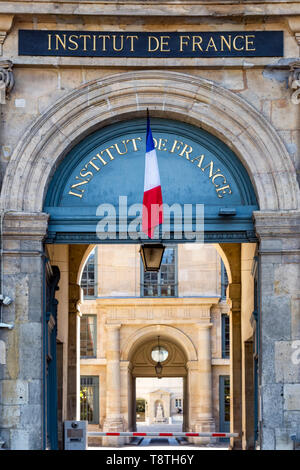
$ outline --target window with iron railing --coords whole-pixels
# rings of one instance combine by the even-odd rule
[[[177,297],[177,246],[167,247],[165,249],[161,265],[159,272],[144,272],[142,265],[141,266],[142,274],[141,295],[144,297]]]

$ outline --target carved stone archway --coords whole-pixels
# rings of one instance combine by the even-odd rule
[[[41,212],[43,205],[44,197],[53,172],[66,153],[83,137],[96,129],[114,122],[144,115],[148,106],[154,116],[172,118],[202,127],[223,140],[237,154],[247,170],[255,188],[261,210],[291,210],[300,208],[299,190],[291,158],[278,134],[268,121],[252,106],[239,96],[210,81],[182,73],[157,70],[129,72],[113,75],[104,79],[91,81],[69,93],[53,105],[25,132],[10,161],[4,178],[2,194],[2,208],[7,211]]]
[[[169,339],[176,343],[184,352],[186,356],[187,361],[197,361],[197,352],[195,346],[192,342],[190,338],[184,334],[181,330],[167,325],[151,325],[139,329],[133,333],[124,346],[121,351],[121,360],[127,361],[131,360],[132,356],[142,343],[150,339],[155,338],[159,335],[164,338]]]

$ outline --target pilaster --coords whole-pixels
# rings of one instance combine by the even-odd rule
[[[0,396],[0,416],[1,436],[5,442],[4,447],[14,450],[31,450],[43,448],[43,434],[44,430],[43,401],[43,314],[44,257],[43,244],[47,228],[48,215],[43,213],[9,212],[3,215],[2,261],[3,277],[2,291],[14,301],[9,306],[2,309],[2,322],[13,325],[12,329],[0,329],[0,335],[6,346],[6,364],[1,365]]]
[[[213,432],[215,429],[215,425],[213,417],[212,404],[212,379],[211,356],[211,328],[213,324],[209,322],[205,322],[197,324],[198,334],[198,363],[196,368],[192,366],[191,361],[188,366],[189,372],[190,394],[190,403],[194,403],[192,416],[190,417],[192,426],[195,432]],[[197,443],[207,443],[211,442],[211,438],[197,438]]]
[[[106,388],[107,392],[106,405],[106,417],[103,428],[106,432],[116,432],[123,431],[124,427],[123,418],[121,414],[121,382],[120,359],[120,332],[121,324],[106,324],[107,338],[107,342],[106,357],[107,361],[106,374]],[[113,438],[108,437],[103,439],[104,445],[111,446],[121,445],[124,443],[124,439],[112,437]]]
[[[282,212],[254,212],[256,232],[260,240],[259,255],[260,301],[260,392],[261,414],[260,428],[262,449],[287,449],[292,448],[292,442],[289,436],[300,427],[300,417],[296,403],[299,395],[300,383],[299,365],[297,358],[297,347],[300,336],[300,211],[286,211]]]

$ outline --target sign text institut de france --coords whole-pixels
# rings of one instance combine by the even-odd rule
[[[142,58],[157,57],[276,57],[283,56],[283,31],[265,31],[241,32],[237,31],[217,33],[213,32],[186,32],[182,33],[172,32],[166,33],[162,32],[156,33],[135,32],[125,33],[116,32],[76,31],[54,31],[32,30],[19,30],[19,55],[56,56],[119,57],[138,57]]]

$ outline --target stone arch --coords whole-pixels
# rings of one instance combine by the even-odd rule
[[[155,337],[159,335],[170,339],[177,344],[182,348],[186,355],[187,361],[197,361],[197,354],[196,349],[192,341],[180,330],[174,327],[169,326],[160,324],[161,325],[153,325],[141,328],[133,333],[129,338],[126,343],[122,348],[121,353],[121,360],[129,361],[134,353],[142,343],[144,343],[147,339]]]
[[[221,258],[225,266],[228,277],[228,281],[230,285],[232,282],[232,278],[231,267],[228,258],[220,244],[215,244],[213,245]]]
[[[90,245],[89,244],[82,258],[78,269],[77,280],[77,284],[80,285],[82,273],[83,270],[86,262],[89,256],[95,247],[94,243]]]
[[[43,203],[47,188],[55,169],[70,149],[92,131],[117,121],[145,115],[145,111],[148,106],[154,116],[171,118],[190,123],[203,128],[223,140],[238,156],[247,170],[254,186],[261,210],[291,210],[300,208],[299,188],[297,184],[294,166],[281,138],[269,122],[251,105],[238,95],[208,80],[186,74],[161,70],[147,70],[115,74],[104,79],[91,81],[67,94],[52,105],[36,120],[24,134],[13,154],[4,177],[2,192],[2,210],[7,211],[22,211],[35,213],[42,211]]]

